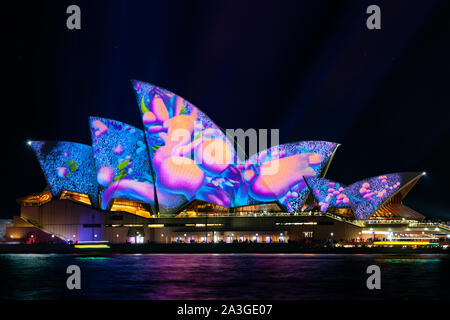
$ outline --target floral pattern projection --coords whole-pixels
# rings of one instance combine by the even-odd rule
[[[248,185],[249,201],[258,201],[262,202],[277,201],[286,208],[288,212],[300,211],[303,204],[309,192],[304,179],[319,176],[327,163],[330,157],[338,146],[336,143],[321,141],[304,141],[300,142],[285,144],[267,149],[249,158],[245,165],[240,168]]]
[[[334,142],[312,141],[289,144],[271,148],[252,157],[243,163],[238,163],[235,150],[222,131],[200,110],[184,99],[168,91],[144,82],[134,81],[133,85],[135,89],[150,150],[151,163],[156,175],[156,183],[159,205],[174,213],[180,206],[180,197],[185,203],[193,199],[198,199],[229,207],[241,206],[257,202],[278,201],[290,211],[295,211],[304,201],[308,192],[302,176],[311,177],[319,175],[337,146]]]
[[[194,198],[211,202],[229,207],[235,205],[246,204],[246,198],[242,196],[245,192],[245,185],[240,171],[232,165],[235,157],[234,149],[227,139],[224,133],[203,113],[189,102],[168,91],[143,82],[134,81],[134,85],[150,150],[151,164],[156,176],[156,185],[160,209],[165,208],[167,213],[173,213],[177,211],[182,203],[186,203]],[[220,150],[223,154],[214,154],[214,150]]]
[[[374,177],[362,180],[345,187],[339,183],[324,179],[311,179],[307,181],[312,187],[314,195],[319,202],[321,211],[325,211],[330,207],[351,207],[357,219],[366,219],[386,201],[391,197],[406,183],[418,175],[415,173],[394,173]]]
[[[404,173],[403,174],[393,173],[370,178],[352,184],[347,187],[345,192],[347,193],[350,199],[350,203],[353,211],[357,219],[366,219],[381,205],[402,187],[406,183],[410,181],[414,177],[418,175]]]
[[[99,187],[101,202],[101,208],[106,209],[113,198],[118,198],[154,203],[154,187],[143,133],[143,131],[125,123],[109,119],[94,117],[90,117],[89,121],[92,140],[92,147],[96,168],[96,177]]]
[[[59,195],[62,190],[65,190],[88,194],[92,200],[94,206],[98,206],[98,189],[95,174],[95,169],[91,146],[72,142],[38,141],[33,141],[31,145],[38,159],[52,193],[55,196]]]
[[[331,181],[327,179],[323,178],[314,178],[310,179],[306,179],[311,188],[314,196],[317,200],[321,212],[326,212],[329,207],[336,208],[349,207],[350,200],[345,192],[345,186],[337,182]]]

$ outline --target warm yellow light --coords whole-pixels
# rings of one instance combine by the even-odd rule
[[[91,202],[88,195],[86,194],[75,192],[73,191],[63,190],[60,196],[60,199],[65,199],[74,201],[82,203],[89,205],[91,205]]]
[[[365,234],[374,234],[372,233],[379,234],[388,234],[391,232],[385,231],[373,231],[363,230],[362,233]]]
[[[104,244],[88,244],[84,245],[74,245],[75,248],[111,248],[108,245]]]
[[[317,222],[287,222],[285,223],[276,223],[276,225],[317,225]]]
[[[142,217],[149,218],[151,217],[151,215],[143,206],[143,205],[137,202],[127,200],[119,199],[115,199],[115,200],[110,210],[111,211],[122,211],[131,213]]]
[[[438,243],[425,241],[420,242],[410,241],[376,241],[372,243],[375,245],[438,245]]]
[[[151,228],[159,228],[164,227],[164,224],[149,224],[148,227]]]

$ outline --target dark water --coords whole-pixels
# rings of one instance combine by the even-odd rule
[[[79,255],[43,254],[0,254],[0,299],[7,299],[450,299],[450,259],[448,255],[349,255],[315,254],[162,254],[155,255],[143,254],[116,254],[95,257]],[[69,291],[66,287],[66,267],[73,264],[78,265],[82,273],[82,289]],[[368,290],[366,286],[366,267],[373,264],[379,265],[382,273],[381,290]]]

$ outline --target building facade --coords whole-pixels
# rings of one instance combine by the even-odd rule
[[[397,173],[385,174],[362,180],[348,186],[324,178],[339,144],[326,141],[303,141],[270,147],[244,159],[240,155],[232,137],[228,137],[206,114],[186,100],[169,91],[144,82],[132,81],[142,119],[142,129],[111,119],[93,117],[89,119],[92,145],[55,141],[30,141],[48,184],[47,191],[18,199],[21,209],[20,215],[7,230],[6,239],[31,243],[54,241],[74,242],[83,241],[108,241],[112,243],[232,242],[343,241],[363,241],[369,239],[391,239],[405,229],[421,223],[423,215],[403,205],[402,200],[425,173]],[[422,237],[446,235],[446,225],[420,231]]]

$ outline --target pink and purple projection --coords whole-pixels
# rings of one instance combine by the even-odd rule
[[[398,191],[402,185],[410,180],[408,178],[410,174],[405,174],[393,173],[370,178],[349,185],[344,191],[350,199],[350,204],[356,218],[359,219],[366,219],[384,202],[391,197],[394,193]]]
[[[339,144],[325,141],[305,141],[280,145],[255,154],[245,161],[238,161],[234,147],[219,127],[207,116],[189,102],[171,92],[144,82],[132,81],[141,113],[144,131],[118,121],[103,118],[91,117],[90,122],[93,147],[67,142],[31,142],[53,194],[58,195],[62,189],[88,194],[91,198],[95,207],[98,203],[98,192],[101,196],[101,208],[106,210],[112,199],[119,198],[147,202],[156,212],[154,195],[156,188],[161,216],[174,216],[185,204],[194,199],[203,200],[227,207],[235,207],[258,203],[277,202],[289,212],[300,212],[309,193],[308,182],[323,212],[332,207],[351,207],[357,219],[365,219],[404,185],[418,175],[413,173],[389,174],[360,181],[346,187],[338,183],[322,178],[322,173]]]
[[[182,198],[185,203],[195,198],[228,207],[242,206],[250,203],[278,201],[290,211],[296,211],[308,194],[302,176],[310,177],[319,175],[337,146],[335,143],[320,141],[309,141],[283,145],[266,150],[250,159],[244,164],[237,164],[235,150],[222,131],[200,110],[184,99],[166,90],[143,82],[133,81],[151,155],[151,163],[156,175],[156,187],[158,191],[158,198]],[[174,212],[178,209],[179,203],[169,203],[159,200],[160,204]]]
[[[249,197],[254,200],[264,202],[277,201],[286,208],[288,212],[299,211],[309,193],[304,178],[316,177],[320,175],[331,156],[338,146],[338,144],[324,141],[304,141],[300,142],[285,144],[267,149],[249,158],[244,165],[239,166],[248,185]]]
[[[345,207],[349,207],[350,203],[350,199],[345,192],[345,186],[337,182],[331,181],[327,179],[323,178],[313,178],[309,179],[306,179],[311,188],[314,196],[318,201],[319,206],[321,212],[325,212],[331,207],[340,208]]]
[[[375,211],[387,200],[395,194],[402,186],[418,176],[418,173],[393,173],[378,176],[362,180],[354,183],[346,187],[339,183],[324,179],[309,179],[307,180],[310,185],[322,211],[325,212],[329,208],[334,208],[351,207],[356,218],[359,219],[366,219]]]
[[[55,196],[59,195],[62,190],[72,191],[82,193],[89,195],[93,206],[98,206],[98,189],[95,177],[95,169],[91,146],[78,143],[68,142],[46,141],[32,141],[31,145],[38,159],[52,193]]]
[[[144,82],[134,81],[133,83],[141,113],[146,135],[150,149],[151,164],[155,173],[159,204],[169,211],[175,212],[182,204],[194,199],[206,200],[229,207],[240,201],[239,196],[242,188],[236,187],[240,179],[240,172],[232,166],[235,156],[234,148],[220,129],[200,110],[184,99],[164,89],[156,87]]]

